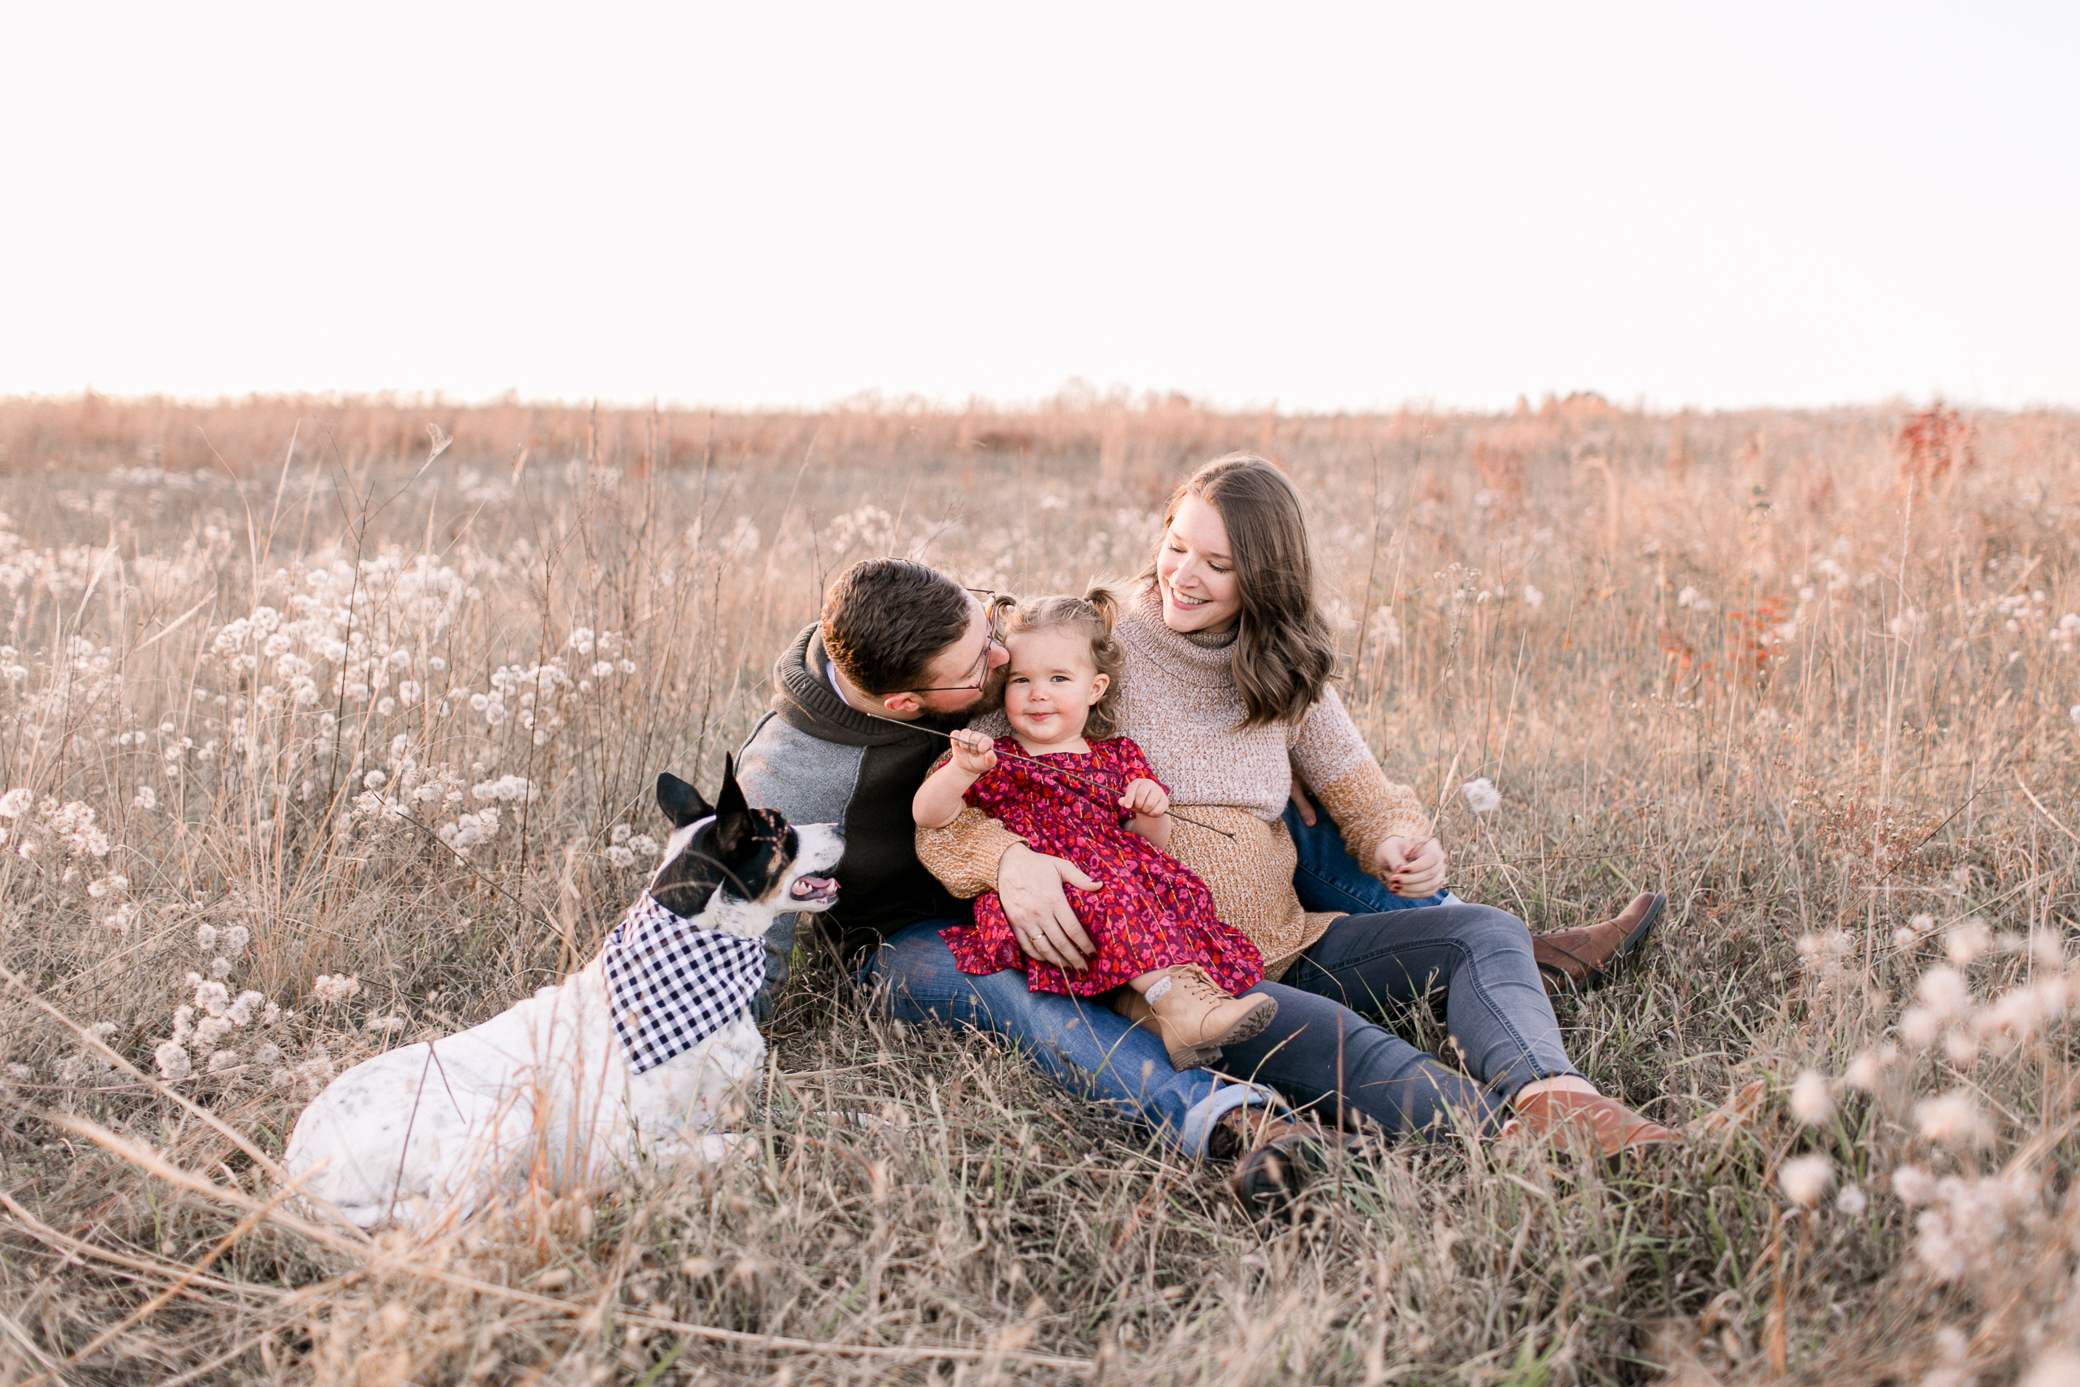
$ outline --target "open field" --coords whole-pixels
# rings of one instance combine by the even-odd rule
[[[734,416],[308,400],[193,408],[93,400],[0,402],[0,1065],[0,1380],[389,1382],[1596,1382],[2063,1383],[2080,1380],[2074,962],[2080,903],[2080,417],[1840,412],[1653,418],[1579,400],[1508,416],[1219,416],[1177,401],[1066,400],[1041,411]],[[1560,1012],[1583,1070],[1656,1117],[1694,1124],[1688,1149],[1612,1171],[1521,1147],[1409,1146],[1339,1176],[1296,1230],[1242,1226],[1217,1180],[1056,1094],[988,1042],[868,1019],[829,965],[809,961],[785,997],[748,1152],[715,1169],[633,1172],[614,1189],[528,1201],[428,1247],[300,1225],[264,1171],[310,1092],[359,1056],[475,1022],[586,958],[635,892],[661,827],[646,788],[666,768],[706,787],[764,706],[770,661],[813,614],[826,575],[870,552],[919,553],[979,585],[1031,594],[1138,567],[1183,470],[1234,446],[1278,458],[1308,494],[1347,659],[1341,689],[1388,771],[1436,804],[1457,891],[1553,929],[1593,920],[1640,888],[1673,902],[1646,969]],[[1502,805],[1476,816],[1459,787],[1484,776]]]

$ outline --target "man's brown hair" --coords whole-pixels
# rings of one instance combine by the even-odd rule
[[[1335,665],[1335,642],[1316,597],[1313,558],[1299,493],[1284,473],[1266,459],[1247,453],[1230,453],[1204,464],[1173,493],[1165,513],[1164,526],[1142,579],[1153,580],[1169,528],[1186,496],[1197,496],[1220,513],[1228,535],[1241,604],[1231,672],[1246,709],[1244,727],[1299,720],[1320,697]]]
[[[857,562],[838,576],[826,592],[821,622],[825,652],[847,680],[866,695],[883,696],[928,685],[930,663],[968,630],[972,610],[966,590],[947,576],[922,563],[894,558],[872,558]]]

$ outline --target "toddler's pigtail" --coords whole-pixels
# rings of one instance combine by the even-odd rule
[[[1086,723],[1086,737],[1108,739],[1120,735],[1124,714],[1125,651],[1114,631],[1120,608],[1119,596],[1112,587],[1093,582],[1086,591],[1082,600],[1095,618],[1098,629],[1091,632],[1093,660],[1097,669],[1108,676],[1109,684],[1105,694],[1091,710]]]
[[[1105,635],[1110,636],[1116,623],[1120,609],[1119,597],[1115,589],[1102,583],[1094,582],[1088,586],[1083,598],[1096,612],[1103,621]]]

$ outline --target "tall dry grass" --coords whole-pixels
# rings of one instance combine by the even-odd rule
[[[740,416],[318,399],[198,406],[91,399],[0,403],[0,705],[5,1128],[0,1130],[0,1367],[11,1381],[1526,1381],[2010,1382],[2071,1381],[2079,1339],[2071,1024],[2080,594],[2073,591],[2080,422],[2067,415],[1913,418],[1906,409],[1650,418],[1579,399],[1512,416],[1236,417],[1169,400],[1068,399],[1026,414],[871,406],[820,415]],[[659,829],[645,787],[664,768],[706,784],[766,704],[769,666],[836,568],[868,552],[919,553],[977,584],[1030,594],[1136,566],[1185,467],[1234,446],[1279,458],[1311,498],[1346,653],[1343,692],[1387,768],[1435,804],[1459,891],[1549,928],[1582,923],[1639,889],[1666,890],[1673,908],[1644,971],[1561,1012],[1584,1072],[1693,1135],[1687,1150],[1613,1170],[1517,1146],[1411,1145],[1335,1176],[1291,1230],[1244,1227],[1214,1177],[1056,1094],[988,1040],[879,1022],[813,959],[785,997],[747,1151],[716,1169],[632,1170],[615,1188],[531,1199],[427,1246],[299,1224],[268,1169],[307,1094],[360,1056],[477,1021],[586,958],[637,888]],[[1475,815],[1460,788],[1485,776],[1502,806]],[[1435,1045],[1434,1017],[1390,1018]]]

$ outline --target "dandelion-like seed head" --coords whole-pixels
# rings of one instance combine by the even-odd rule
[[[632,827],[625,823],[617,823],[610,830],[610,842],[617,844],[625,843],[630,837],[632,833]]]
[[[1955,1146],[1978,1146],[1991,1136],[1990,1127],[1974,1094],[1968,1090],[1958,1089],[1937,1097],[1923,1100],[1914,1104],[1913,1115],[1920,1134],[1927,1140]]]
[[[1877,1056],[1869,1049],[1857,1054],[1851,1061],[1844,1074],[1844,1081],[1852,1088],[1865,1093],[1875,1093],[1880,1085],[1882,1074],[1882,1066]]]
[[[1858,1184],[1851,1182],[1843,1187],[1837,1196],[1835,1203],[1837,1211],[1848,1217],[1859,1217],[1865,1213],[1868,1206],[1868,1197]]]
[[[1986,921],[1973,916],[1947,929],[1944,936],[1946,951],[1952,963],[1961,968],[1967,966],[1986,952],[1991,943],[1991,931]]]
[[[1498,808],[1502,798],[1499,790],[1491,779],[1483,776],[1463,783],[1462,793],[1473,812],[1477,814],[1487,814]]]
[[[1828,1081],[1825,1076],[1813,1069],[1806,1069],[1799,1074],[1792,1087],[1790,1099],[1791,1110],[1798,1120],[1809,1126],[1816,1126],[1826,1122],[1833,1112],[1833,1104]]]
[[[2001,1054],[2007,1054],[2040,1029],[2063,1014],[2069,1002],[2069,989],[2065,979],[2053,977],[2021,985],[2005,993],[1973,1018],[1973,1031]]]
[[[169,1082],[176,1082],[187,1078],[192,1072],[192,1059],[188,1051],[176,1041],[169,1040],[158,1045],[154,1052],[154,1061],[162,1079]]]
[[[346,975],[331,976],[320,974],[313,980],[312,989],[313,995],[322,1006],[344,1001],[359,993],[361,986],[357,977]]]
[[[1978,1039],[1969,1031],[1954,1030],[1944,1037],[1944,1051],[1947,1059],[1958,1068],[1967,1067],[1976,1061],[1980,1047]]]
[[[2020,1381],[2019,1387],[2073,1387],[2080,1382],[2080,1350],[2062,1346],[2045,1351],[2032,1364]],[[2080,715],[2080,708],[2075,708],[2076,715]]]
[[[1939,1210],[1929,1209],[1917,1216],[1916,1225],[1918,1235],[1914,1251],[1917,1259],[1931,1276],[1939,1282],[1951,1282],[1963,1275],[1967,1264],[1964,1250],[1950,1236],[1948,1222]]]
[[[1919,1000],[1945,1022],[1967,1018],[1972,1010],[1972,999],[1969,986],[1962,974],[1947,966],[1936,965],[1925,972],[1916,986]]]
[[[0,818],[15,819],[27,811],[33,800],[32,792],[27,787],[15,787],[0,795]]]
[[[211,952],[216,948],[218,940],[218,931],[211,925],[205,923],[197,926],[196,933],[196,940],[198,948],[205,952]]]
[[[1912,1049],[1921,1050],[1933,1045],[1941,1035],[1944,1025],[1942,1016],[1928,1007],[1913,1006],[1902,1013],[1898,1026],[1899,1034],[1903,1042]]]
[[[1814,1206],[1832,1183],[1834,1176],[1834,1161],[1823,1153],[1810,1153],[1785,1161],[1779,1170],[1779,1183],[1786,1197],[1795,1205],[1806,1208]]]
[[[606,855],[611,864],[618,868],[627,868],[632,866],[635,860],[633,852],[627,847],[617,844],[609,847],[606,851]]]
[[[1924,1168],[1918,1165],[1908,1164],[1896,1168],[1890,1177],[1894,1195],[1910,1208],[1919,1207],[1927,1203],[1934,1197],[1936,1185],[1934,1177]]]

